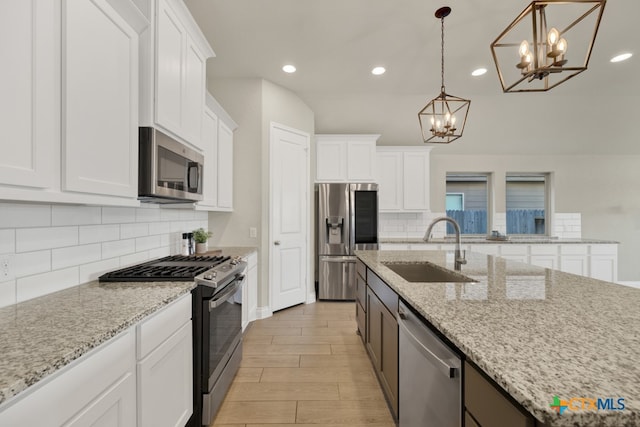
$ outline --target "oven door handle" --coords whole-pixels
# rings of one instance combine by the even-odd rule
[[[214,299],[210,300],[209,305],[209,310],[210,312],[221,305],[241,287],[245,276],[241,275],[234,280],[235,284],[229,285],[229,289],[221,295]]]

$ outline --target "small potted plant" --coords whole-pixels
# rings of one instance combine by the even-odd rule
[[[200,228],[193,231],[193,237],[196,244],[196,254],[201,254],[207,252],[208,249],[207,240],[211,237],[212,233],[203,229],[204,228]]]

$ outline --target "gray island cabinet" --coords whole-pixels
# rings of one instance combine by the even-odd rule
[[[359,331],[394,416],[402,420],[403,407],[398,398],[398,351],[398,305],[401,300],[415,314],[462,359],[460,412],[463,426],[499,427],[506,426],[538,427],[565,426],[640,426],[640,369],[635,359],[640,352],[640,290],[594,279],[530,265],[490,255],[469,253],[460,273],[471,280],[433,283],[408,281],[387,266],[391,263],[428,263],[454,273],[453,251],[357,251],[356,317]],[[580,402],[595,402],[591,406]]]

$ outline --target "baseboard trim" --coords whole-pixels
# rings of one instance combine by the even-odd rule
[[[269,306],[260,306],[256,308],[256,319],[264,319],[272,316],[273,314]]]

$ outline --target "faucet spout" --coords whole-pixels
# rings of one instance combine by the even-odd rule
[[[461,269],[461,265],[466,263],[465,252],[461,250],[461,233],[459,225],[453,218],[443,216],[434,219],[429,225],[425,233],[423,240],[427,243],[430,239],[433,227],[439,222],[448,222],[453,225],[456,236],[456,244],[454,258],[455,256],[454,269],[460,271]]]

